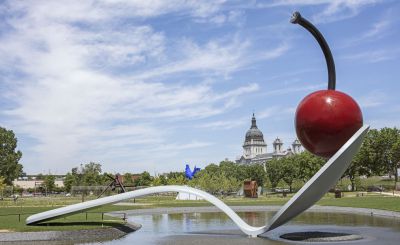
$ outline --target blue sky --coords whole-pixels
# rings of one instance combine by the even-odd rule
[[[399,82],[400,32],[400,3],[396,1],[361,0],[315,1],[306,0],[288,1],[205,1],[162,0],[144,1],[0,1],[0,126],[14,130],[18,138],[18,145],[23,154],[21,162],[28,173],[63,173],[80,164],[92,161],[100,162],[106,172],[140,172],[146,170],[152,174],[183,169],[185,162],[202,167],[212,162],[217,163],[226,158],[233,160],[242,153],[244,134],[250,126],[251,113],[255,112],[259,128],[263,131],[270,152],[273,139],[279,136],[287,147],[296,138],[293,123],[295,109],[302,98],[313,91],[327,88],[326,66],[322,53],[315,40],[302,27],[288,23],[292,13],[297,10],[319,28],[329,43],[336,62],[337,78],[337,89],[351,95],[361,106],[365,122],[375,128],[400,126]]]

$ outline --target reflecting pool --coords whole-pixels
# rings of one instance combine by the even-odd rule
[[[230,245],[239,244],[327,244],[327,242],[317,243],[294,242],[286,240],[280,238],[281,235],[292,232],[311,231],[345,233],[356,234],[363,237],[361,240],[349,242],[341,242],[341,244],[355,243],[358,244],[400,244],[400,219],[355,214],[311,212],[305,212],[287,224],[268,233],[264,234],[264,237],[250,238],[243,234],[231,220],[224,213],[196,213],[141,215],[130,216],[128,220],[142,225],[141,229],[121,239],[102,243],[103,244],[198,244],[205,245],[228,244]],[[242,212],[238,214],[248,223],[253,226],[263,226],[271,219],[275,212]]]

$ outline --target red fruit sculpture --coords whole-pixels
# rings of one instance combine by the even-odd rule
[[[324,54],[326,60],[328,71],[328,89],[317,91],[308,95],[302,100],[297,108],[295,119],[295,126],[297,135],[300,141],[305,148],[312,153],[319,156],[328,158],[335,154],[339,149],[363,124],[362,113],[357,103],[347,94],[335,90],[336,78],[334,61],[329,47],[324,38],[315,26],[301,16],[299,12],[295,12],[291,19],[291,23],[299,24],[310,32],[318,42]]]

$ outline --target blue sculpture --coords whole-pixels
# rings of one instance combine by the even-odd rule
[[[197,172],[201,170],[199,167],[198,169],[195,165],[193,172],[191,170],[188,164],[186,164],[185,173],[186,179],[187,177],[190,181],[192,179]]]

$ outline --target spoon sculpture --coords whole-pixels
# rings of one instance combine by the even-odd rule
[[[369,126],[362,126],[362,116],[360,121],[361,112],[358,107],[351,103],[352,99],[348,96],[331,89],[326,92],[317,91],[316,99],[310,99],[311,94],[304,99],[300,104],[296,114],[296,129],[299,128],[297,132],[299,137],[299,131],[303,135],[313,135],[313,131],[308,128],[310,127],[301,123],[308,122],[306,117],[309,113],[307,108],[311,107],[321,112],[319,106],[327,106],[316,102],[331,99],[342,101],[342,100],[353,105],[353,113],[357,114],[356,120],[350,120],[345,124],[341,125],[346,133],[337,133],[329,120],[321,120],[317,129],[319,130],[325,127],[331,128],[322,134],[317,131],[316,135],[320,135],[328,138],[333,141],[335,136],[341,139],[333,142],[343,142],[332,154],[335,148],[330,148],[326,149],[325,139],[307,142],[316,148],[309,147],[313,153],[318,153],[323,152],[323,156],[333,155],[321,169],[288,201],[274,216],[269,223],[261,227],[254,227],[249,225],[238,216],[232,209],[219,199],[208,193],[197,189],[185,186],[160,186],[147,188],[124,193],[63,207],[29,216],[26,220],[26,224],[36,224],[45,221],[72,214],[103,205],[115,203],[125,200],[156,193],[169,192],[182,192],[196,195],[206,200],[219,208],[222,212],[226,213],[243,232],[248,235],[254,237],[279,227],[310,207],[322,197],[339,179],[350,164],[353,157],[359,149],[365,136],[368,132]],[[323,39],[322,35],[307,21],[302,18],[297,11],[291,21],[301,24],[309,30],[315,29]],[[330,77],[334,75],[334,70],[328,64],[328,71],[330,69]],[[319,114],[312,114],[312,116],[317,118]],[[330,107],[330,109],[335,110],[336,106]],[[313,120],[309,121],[314,124],[317,123]],[[323,151],[313,150],[314,149],[323,149]],[[342,115],[341,113],[337,114],[333,113],[335,115]],[[351,134],[348,138],[349,131]],[[337,93],[339,97],[335,97]],[[314,107],[313,103],[317,103]],[[329,96],[325,95],[327,92]],[[331,61],[333,65],[332,57]]]

